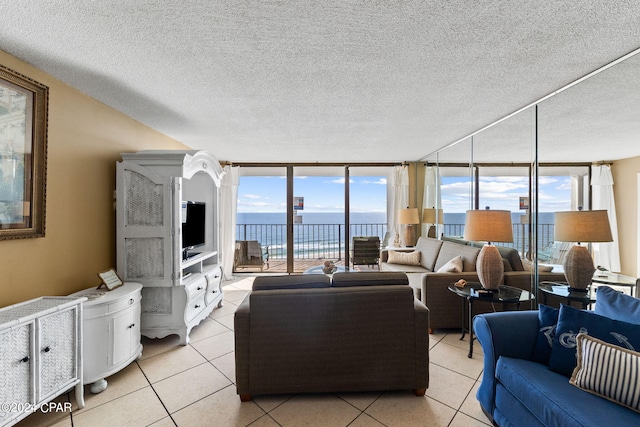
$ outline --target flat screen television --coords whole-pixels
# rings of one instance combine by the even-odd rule
[[[205,244],[206,209],[206,205],[204,202],[190,201],[182,201],[182,241],[183,257],[187,257],[187,251],[194,248]]]

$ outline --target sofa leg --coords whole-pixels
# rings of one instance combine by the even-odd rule
[[[417,396],[424,396],[426,392],[426,388],[422,388],[420,389],[416,389],[414,390],[414,394]]]
[[[429,334],[433,334],[434,330],[431,328],[429,328],[428,332]]]
[[[240,400],[243,402],[251,401],[251,394],[240,394]]]

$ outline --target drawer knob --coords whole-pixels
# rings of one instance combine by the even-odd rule
[[[197,304],[195,306],[196,310],[198,308],[200,308],[200,306],[201,305]]]
[[[46,353],[50,352],[51,350],[52,349],[48,346],[46,347],[42,350]]]
[[[130,300],[129,298],[129,303],[130,305],[134,303],[134,299],[132,297]]]
[[[200,286],[198,286],[197,289],[198,291],[204,289]]]
[[[30,360],[29,356],[25,356],[25,357],[21,359],[22,360],[20,361],[25,363],[29,361]]]
[[[133,323],[129,325],[128,328],[132,328],[135,327],[135,323]]]

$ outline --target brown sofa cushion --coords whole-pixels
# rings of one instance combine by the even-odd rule
[[[480,249],[473,247],[445,241],[442,244],[435,266],[435,271],[436,271],[452,259],[459,255],[462,257],[463,265],[463,271],[468,272],[476,271],[476,261]]]
[[[332,287],[372,286],[389,285],[409,285],[408,276],[404,273],[396,272],[342,272],[340,273],[334,273],[332,281]]]
[[[256,277],[253,283],[252,290],[292,289],[319,288],[329,288],[331,285],[331,280],[329,276],[322,274],[310,274],[308,275],[274,276],[260,276]]]
[[[423,267],[430,271],[434,271],[436,262],[438,258],[443,242],[440,240],[432,238],[428,238],[420,236],[414,250],[421,252],[420,263]],[[447,258],[446,262],[454,257],[454,255]]]

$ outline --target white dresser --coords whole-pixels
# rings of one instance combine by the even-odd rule
[[[86,298],[68,297],[42,297],[17,304],[0,309],[0,426],[12,425],[32,413],[39,407],[75,386],[76,398],[79,408],[84,407],[84,400],[82,378],[82,303]]]
[[[105,378],[119,371],[141,356],[142,350],[140,331],[141,297],[142,284],[125,281],[123,285],[111,291],[94,287],[77,292],[71,295],[77,297],[86,297],[87,301],[83,302],[84,351],[83,384],[92,384],[91,393],[99,393],[107,387],[107,382]]]

